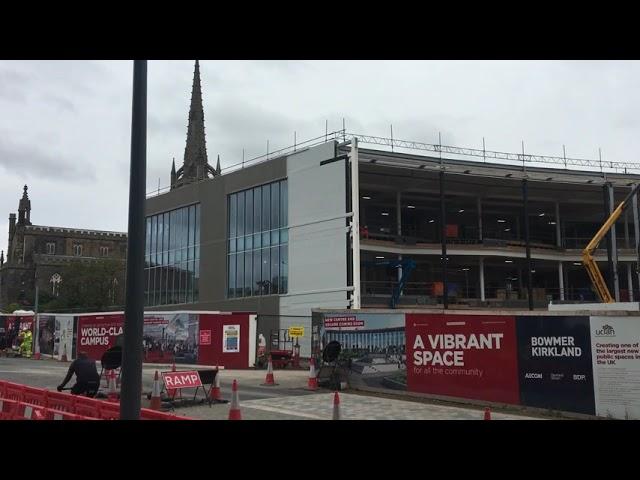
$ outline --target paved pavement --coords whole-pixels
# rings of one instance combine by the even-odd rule
[[[265,370],[223,370],[221,374],[221,396],[228,401],[231,397],[231,383],[236,378],[238,382],[242,418],[248,420],[331,420],[333,410],[333,392],[310,392],[305,389],[309,372],[298,370],[275,370],[275,378],[278,385],[272,387],[262,386],[265,376]],[[361,393],[350,393],[340,392],[341,416],[346,420],[483,420],[483,410],[479,408],[468,408],[372,396]],[[68,368],[68,364],[49,360],[36,361],[19,358],[0,358],[0,379],[36,386],[53,389],[61,382]],[[199,419],[220,420],[228,418],[229,404],[201,404],[193,406],[180,406],[175,409],[176,414]],[[143,390],[145,394],[152,390],[154,370],[167,371],[167,367],[155,365],[144,365],[143,370]],[[493,412],[491,418],[497,420],[535,419],[539,418]],[[143,406],[148,406],[146,396],[143,400]]]

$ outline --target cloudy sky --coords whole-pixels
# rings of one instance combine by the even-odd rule
[[[223,168],[241,161],[243,147],[248,158],[265,153],[268,139],[271,151],[292,144],[295,130],[299,141],[324,134],[327,119],[330,131],[341,129],[343,116],[348,131],[389,137],[389,124],[393,124],[394,138],[437,143],[439,131],[445,145],[481,148],[485,136],[487,149],[520,153],[522,139],[529,154],[561,155],[565,143],[569,157],[597,158],[599,146],[605,160],[636,162],[640,138],[640,91],[636,86],[640,73],[640,62],[626,61],[582,62],[532,61],[203,61],[201,67],[208,154],[212,165],[219,153]],[[29,185],[33,224],[126,231],[127,223],[131,107],[132,61],[0,61],[0,168],[2,184],[0,191],[0,249],[6,249],[9,212],[16,212],[24,183]],[[193,69],[193,61],[150,61],[148,68],[148,191],[168,185],[172,157],[182,164]]]

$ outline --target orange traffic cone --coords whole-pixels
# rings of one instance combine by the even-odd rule
[[[115,371],[109,369],[108,374],[108,401],[115,402],[119,402],[119,396],[117,392],[116,381],[116,376]]]
[[[271,355],[269,355],[268,362],[268,368],[265,380],[265,383],[264,383],[260,385],[267,386],[273,386],[277,385],[275,382],[273,371],[272,360]]]
[[[232,386],[232,396],[228,420],[241,420],[241,414],[239,402],[237,382],[234,378]]]
[[[337,391],[334,393],[333,412],[333,416],[332,420],[339,420],[341,419],[340,408],[340,401],[338,392]]]
[[[211,400],[216,401],[222,401],[222,399],[220,389],[220,371],[216,365],[216,367],[215,382],[213,388],[211,389],[210,396]]]
[[[161,405],[160,388],[158,371],[156,369],[155,373],[153,387],[152,394],[150,402],[150,409],[155,410],[161,410]]]
[[[313,390],[314,391],[318,389],[318,381],[316,376],[315,367],[315,359],[311,357],[310,362],[310,368],[308,381],[308,385],[307,389],[309,390]]]
[[[491,420],[491,412],[489,407],[486,407],[484,413],[484,420]]]

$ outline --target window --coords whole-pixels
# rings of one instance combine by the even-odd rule
[[[101,248],[100,246],[100,252],[101,256],[108,256],[109,254],[109,248],[107,247],[102,246]]]
[[[190,303],[199,302],[199,279],[200,271],[199,267],[200,251],[200,204],[195,204],[188,206],[151,216],[146,218],[145,267],[145,305],[150,306]]]
[[[228,228],[227,297],[232,298],[288,293],[288,199],[287,180],[283,180],[228,195]]]
[[[73,247],[73,251],[75,256],[82,256],[83,252],[83,248],[82,244],[74,244]]]
[[[52,295],[54,296],[58,296],[59,294],[59,290],[60,284],[62,281],[61,275],[58,273],[54,273],[50,279]]]
[[[56,246],[55,242],[48,242],[46,245],[46,253],[50,255],[54,255],[55,254]]]

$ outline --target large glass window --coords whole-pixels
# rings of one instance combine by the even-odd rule
[[[283,180],[228,195],[228,285],[227,294],[229,298],[288,293],[288,197],[287,180]]]
[[[146,218],[145,269],[145,302],[146,306],[189,303],[197,302],[199,298],[199,282],[200,234],[200,208],[199,203],[189,206],[150,216]]]

